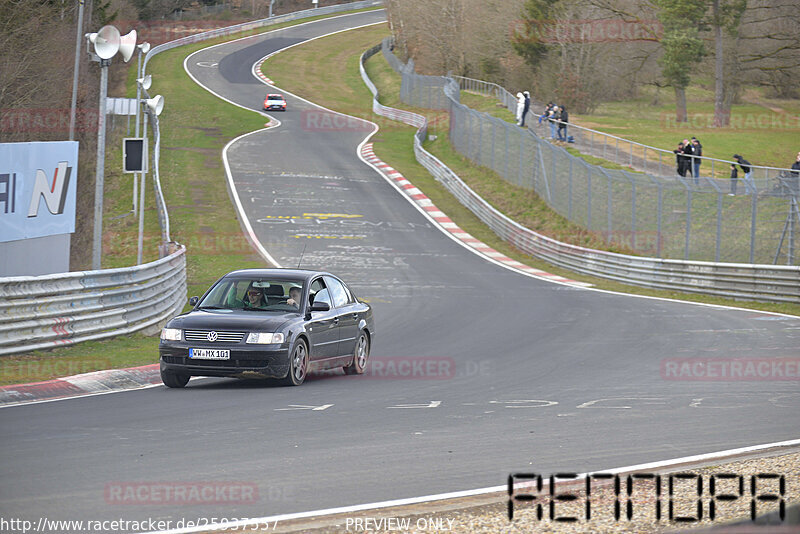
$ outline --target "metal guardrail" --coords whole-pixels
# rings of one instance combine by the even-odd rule
[[[630,284],[653,288],[706,294],[731,298],[777,302],[800,303],[800,267],[691,261],[632,256],[590,249],[560,242],[526,228],[498,211],[476,193],[442,162],[423,148],[422,144],[427,134],[427,119],[421,115],[384,106],[378,100],[378,91],[368,76],[364,67],[365,61],[382,49],[385,56],[392,55],[386,39],[382,44],[368,50],[361,56],[360,69],[362,78],[374,96],[372,109],[376,114],[418,127],[414,140],[414,149],[417,160],[465,206],[503,239],[528,254],[573,271]],[[445,86],[445,92],[450,93],[454,90],[452,86]]]
[[[9,277],[0,279],[0,355],[4,355],[65,346],[84,341],[101,339],[134,332],[156,325],[183,310],[186,300],[186,248],[180,245],[178,250],[165,257],[150,263],[124,268],[74,272],[40,276]]]

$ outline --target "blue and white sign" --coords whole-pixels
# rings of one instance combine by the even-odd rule
[[[0,242],[6,242],[53,235],[73,233],[75,228],[77,168],[78,158],[78,142],[74,141],[52,142],[0,143]]]

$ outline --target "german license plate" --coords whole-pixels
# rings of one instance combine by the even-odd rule
[[[230,350],[216,349],[201,349],[191,348],[189,351],[189,358],[196,359],[219,360],[225,360],[230,359]]]

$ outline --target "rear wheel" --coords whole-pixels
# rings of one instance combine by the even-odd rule
[[[191,377],[188,375],[176,374],[172,372],[165,370],[160,371],[162,382],[169,388],[181,388],[185,387]]]
[[[365,331],[361,331],[356,341],[354,351],[353,360],[351,364],[343,368],[347,375],[363,374],[366,368],[369,355],[370,346],[369,339]]]
[[[284,380],[284,384],[297,386],[301,385],[305,380],[307,374],[308,364],[308,352],[306,342],[302,339],[298,339],[290,355],[290,366],[288,375]]]

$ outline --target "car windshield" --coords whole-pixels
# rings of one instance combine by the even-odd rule
[[[210,292],[200,301],[197,307],[205,310],[226,309],[259,312],[300,312],[300,296],[302,292],[303,280],[270,279],[258,278],[234,278],[222,280],[214,286]]]
[[[279,95],[270,95],[267,97],[268,101],[282,101],[283,99],[283,97]]]

